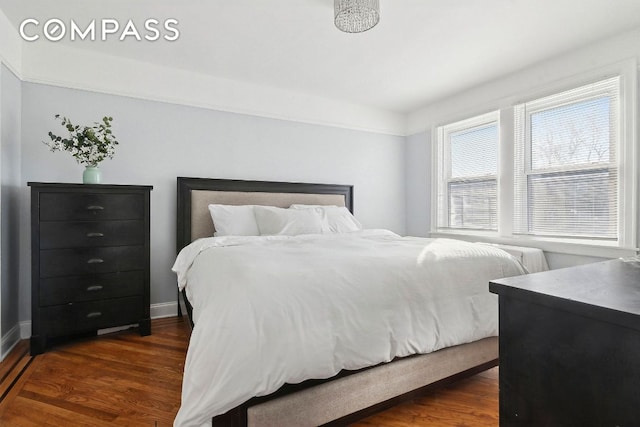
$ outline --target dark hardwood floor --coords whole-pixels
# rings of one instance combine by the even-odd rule
[[[497,367],[424,394],[422,397],[400,404],[356,423],[352,427],[407,427],[411,426],[428,427],[495,427],[499,426],[498,407],[498,369]]]
[[[189,332],[188,324],[179,317],[152,320],[152,336],[141,337],[136,330],[123,331],[92,339],[78,340],[58,345],[41,355],[32,358],[29,354],[28,341],[21,342],[0,365],[0,426],[171,426],[180,402],[181,381]],[[360,427],[385,426],[391,427],[426,426],[498,426],[498,377],[496,368],[452,384],[363,420],[354,425]]]
[[[187,324],[179,318],[155,319],[152,324],[152,335],[141,337],[136,330],[123,331],[91,339],[81,340],[59,345],[33,358],[28,355],[28,344],[22,344],[1,364],[0,373],[10,372],[0,386],[3,392],[0,404],[0,426],[171,426],[180,402],[181,381],[189,331]]]

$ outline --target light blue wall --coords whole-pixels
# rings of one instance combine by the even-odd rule
[[[422,132],[406,137],[406,144],[405,163],[407,167],[405,172],[407,209],[406,222],[407,235],[425,237],[429,235],[430,228],[431,184],[431,169],[430,167],[432,154],[430,141],[431,139],[431,134],[427,132]]]
[[[18,307],[19,291],[19,284],[18,266],[21,241],[19,234],[19,210],[20,176],[21,104],[21,81],[3,64],[0,68],[0,145],[1,149],[0,160],[0,181],[2,185],[0,193],[2,199],[0,203],[1,233],[1,287],[0,291],[1,301],[1,333],[3,338],[14,328],[18,325],[19,315]],[[8,349],[2,347],[2,354]],[[3,344],[11,345],[11,342]]]
[[[153,185],[151,231],[151,304],[176,301],[175,276],[170,271],[175,255],[176,177],[181,176],[352,184],[355,188],[355,215],[367,228],[387,228],[404,235],[406,229],[405,218],[405,145],[402,137],[237,114],[23,82],[22,153],[22,213],[28,216],[28,196],[27,181],[80,182],[83,168],[66,152],[51,153],[43,143],[49,130],[61,131],[62,127],[53,118],[55,114],[65,115],[82,124],[90,123],[106,115],[112,115],[114,133],[121,143],[113,160],[107,160],[100,165],[104,183]],[[20,314],[22,320],[30,319],[29,294],[29,224],[24,220],[20,232],[24,246],[21,251],[21,282],[22,290]]]

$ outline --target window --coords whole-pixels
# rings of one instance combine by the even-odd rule
[[[618,239],[618,134],[619,76],[578,88],[515,106],[515,183],[514,234],[544,236],[614,240]]]
[[[544,96],[525,96],[525,102],[505,106],[497,111],[437,127],[435,132],[433,189],[432,234],[455,234],[458,238],[538,247],[549,251],[607,257],[628,256],[635,252],[637,233],[636,199],[638,194],[638,173],[636,141],[637,65],[630,63],[625,66],[610,66],[608,77],[602,78],[602,70],[591,75],[591,84],[576,84],[569,90],[548,91]]]
[[[439,176],[438,201],[438,228],[455,229],[497,230],[498,224],[497,200],[498,144],[499,137],[498,112],[455,123],[439,128],[438,140],[438,172]]]

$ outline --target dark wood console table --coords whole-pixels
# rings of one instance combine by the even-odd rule
[[[492,281],[489,286],[490,291],[499,295],[500,337],[500,426],[640,426],[640,260],[613,260],[581,266]]]

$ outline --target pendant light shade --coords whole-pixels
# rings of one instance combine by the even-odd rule
[[[372,28],[378,23],[380,18],[379,9],[379,0],[334,0],[334,21],[337,28],[344,32],[351,33],[357,33],[366,31]]]

